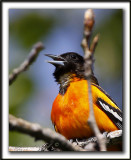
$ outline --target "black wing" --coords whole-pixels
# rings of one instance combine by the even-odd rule
[[[100,98],[98,98],[97,101],[97,103],[100,109],[104,112],[105,112],[105,113],[110,119],[117,127],[118,129],[122,129],[122,114],[121,110],[115,108],[110,105],[102,99]]]

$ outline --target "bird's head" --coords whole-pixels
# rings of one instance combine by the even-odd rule
[[[53,74],[57,82],[60,83],[61,83],[63,79],[63,82],[65,78],[65,80],[68,79],[66,80],[71,79],[74,77],[81,78],[85,77],[84,76],[84,58],[78,54],[74,52],[68,52],[60,55],[56,55],[46,54],[45,55],[53,59],[52,61],[47,61],[47,62],[52,64],[56,67],[54,72]]]

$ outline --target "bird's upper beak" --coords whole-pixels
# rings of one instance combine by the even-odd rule
[[[64,62],[66,62],[64,58],[59,55],[45,54],[45,56],[47,56],[53,59],[52,61],[45,61],[52,64],[56,66],[60,65],[58,66],[64,66]]]

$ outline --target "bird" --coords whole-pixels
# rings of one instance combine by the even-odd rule
[[[65,138],[70,139],[83,139],[92,137],[94,134],[87,122],[89,117],[89,103],[88,82],[85,76],[84,71],[84,58],[77,53],[73,52],[69,52],[58,55],[48,54],[44,55],[53,59],[47,62],[55,66],[55,69],[53,75],[58,85],[59,83],[59,92],[54,101],[52,106],[51,115],[51,120],[54,126],[56,132],[62,134]],[[98,127],[101,133],[105,132],[109,132],[122,129],[122,112],[115,102],[113,100],[100,86],[97,79],[92,71],[91,80],[91,86],[93,106],[95,119]]]

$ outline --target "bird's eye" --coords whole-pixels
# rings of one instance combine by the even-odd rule
[[[77,57],[76,56],[72,54],[71,57],[73,59],[77,59]]]

